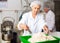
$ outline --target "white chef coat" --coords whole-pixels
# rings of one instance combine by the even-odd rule
[[[27,12],[29,13],[26,13],[23,15],[21,20],[19,21],[18,25],[18,29],[22,30],[21,29],[19,26],[20,23],[25,24],[27,25],[32,33],[33,34],[39,32],[41,32],[44,25],[46,25],[45,20],[44,22],[44,18],[42,14],[37,14],[36,18],[34,19],[32,16],[32,12]],[[29,31],[25,31],[24,29],[24,34],[22,35],[30,35]]]
[[[54,14],[50,9],[47,14],[46,12],[45,18],[46,16],[45,20],[47,24],[49,30],[52,30],[54,28],[55,24],[55,15]]]

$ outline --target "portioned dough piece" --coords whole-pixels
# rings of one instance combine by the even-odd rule
[[[40,40],[40,42],[45,41],[46,41],[46,38],[45,37],[41,37]]]
[[[30,38],[28,41],[32,42],[30,43],[35,43],[36,39]]]
[[[51,36],[47,36],[47,39],[50,40],[57,40],[55,38]]]

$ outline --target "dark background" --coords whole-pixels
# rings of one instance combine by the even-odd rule
[[[60,31],[60,0],[54,0],[55,6],[54,7],[55,19],[56,30],[59,31]]]

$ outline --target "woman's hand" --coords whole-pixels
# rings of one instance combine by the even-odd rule
[[[43,28],[43,29],[45,33],[45,34],[49,34],[49,31],[47,26],[45,25]]]
[[[25,30],[27,31],[29,28],[28,26],[24,24],[20,24],[20,27]]]

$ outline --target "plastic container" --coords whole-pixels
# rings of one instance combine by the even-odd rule
[[[31,38],[31,36],[19,36],[19,40],[20,38],[21,42],[26,43],[32,43],[27,40],[30,38]],[[55,38],[57,39],[55,40],[49,40],[42,42],[35,42],[38,43],[59,43],[60,38],[54,37]]]

